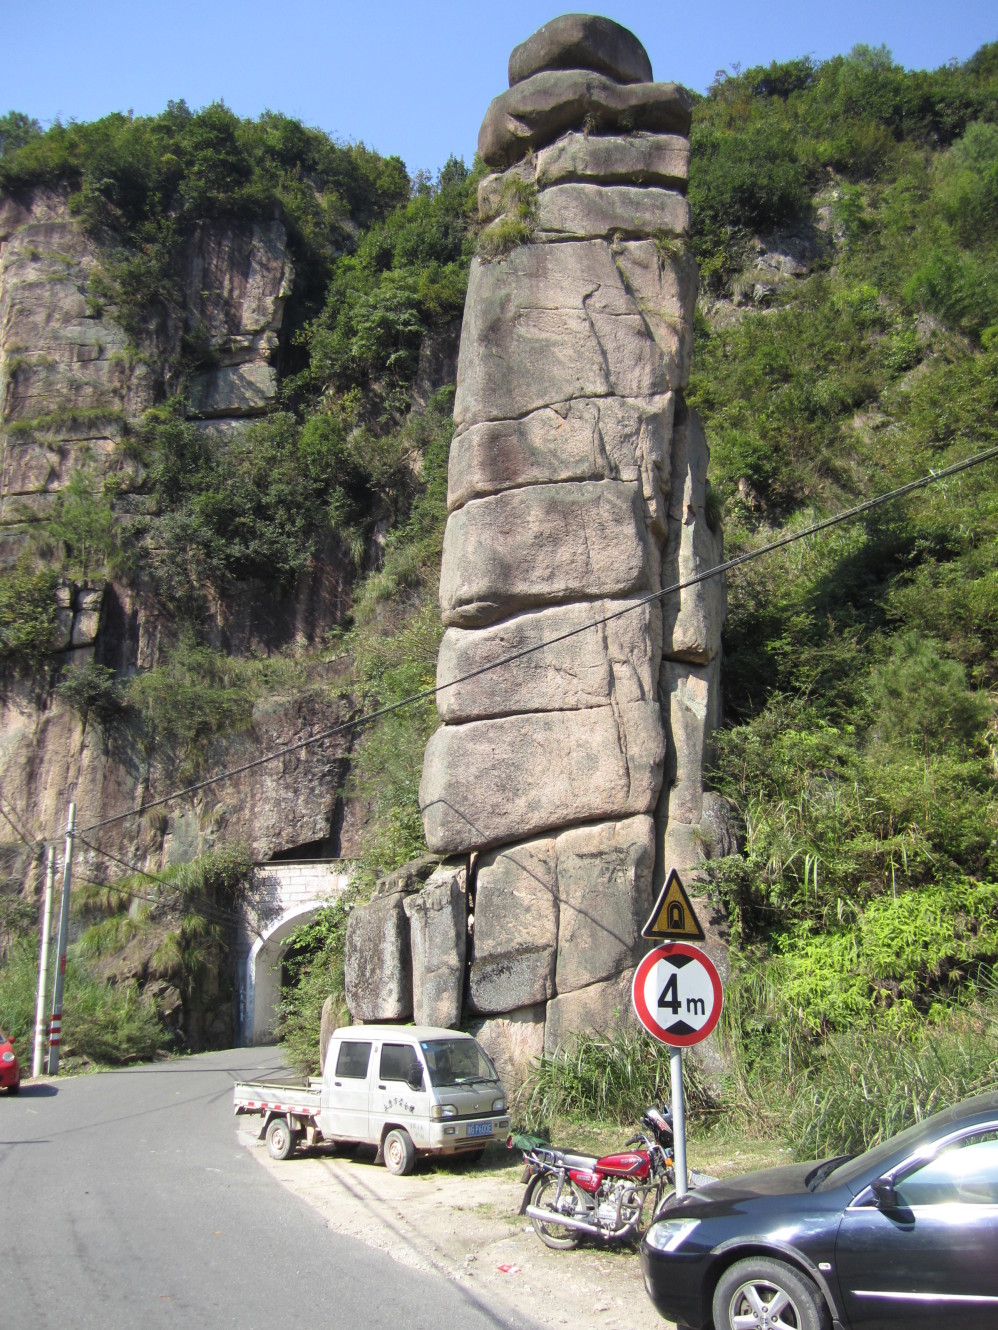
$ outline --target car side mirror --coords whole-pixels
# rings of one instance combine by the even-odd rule
[[[410,1089],[414,1091],[422,1090],[423,1086],[423,1073],[422,1068],[417,1066],[411,1069],[407,1078],[407,1083]]]
[[[877,1206],[882,1210],[894,1210],[898,1208],[898,1202],[893,1178],[885,1175],[874,1180],[871,1184],[871,1189],[876,1199]]]

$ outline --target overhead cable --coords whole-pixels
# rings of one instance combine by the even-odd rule
[[[170,880],[142,868],[86,840],[80,833],[75,837],[79,843],[100,856],[180,896],[193,907],[198,907],[204,915],[214,922],[233,922],[238,920],[241,916],[204,896],[184,893],[178,885]],[[92,885],[132,898],[160,905],[167,904],[162,898],[151,896],[132,889],[126,889],[117,884],[98,883],[90,879],[84,879]]]
[[[992,460],[998,459],[998,447],[993,447],[865,501],[797,531],[784,535],[671,585],[631,600],[621,609],[536,643],[440,684],[428,687],[402,699],[197,782],[130,809],[89,824],[81,831],[92,832],[194,794],[291,754],[371,724],[375,721],[427,700],[448,689],[514,663],[528,656],[629,614],[646,605],[701,584],[763,556],[858,517],[877,508]]]

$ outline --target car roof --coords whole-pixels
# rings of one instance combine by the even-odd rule
[[[819,1188],[832,1190],[842,1185],[852,1187],[886,1168],[892,1168],[906,1159],[917,1155],[928,1142],[934,1142],[963,1127],[998,1120],[998,1091],[990,1091],[958,1102],[913,1124],[847,1160],[832,1172]]]
[[[962,1100],[924,1118],[910,1130],[913,1137],[926,1137],[935,1136],[949,1127],[957,1128],[978,1118],[988,1119],[998,1116],[998,1090],[992,1090]],[[882,1143],[888,1146],[893,1137]],[[904,1132],[898,1132],[897,1136],[903,1136]]]
[[[961,1101],[936,1115],[936,1120],[943,1121],[948,1114],[957,1122],[981,1113],[986,1115],[998,1112],[998,1089],[982,1093]]]
[[[463,1031],[424,1025],[405,1026],[386,1024],[360,1024],[337,1028],[332,1034],[332,1038],[348,1036],[353,1038],[360,1037],[386,1039],[404,1038],[409,1041],[417,1041],[447,1039],[473,1039]]]

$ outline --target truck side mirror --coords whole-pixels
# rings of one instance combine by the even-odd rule
[[[410,1069],[407,1079],[407,1084],[411,1090],[416,1091],[422,1090],[423,1086],[423,1072],[422,1067],[417,1064]]]

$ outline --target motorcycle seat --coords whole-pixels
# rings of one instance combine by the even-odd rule
[[[583,1169],[592,1170],[595,1166],[597,1162],[597,1157],[579,1154],[567,1151],[557,1151],[558,1158],[569,1168],[574,1169]]]

